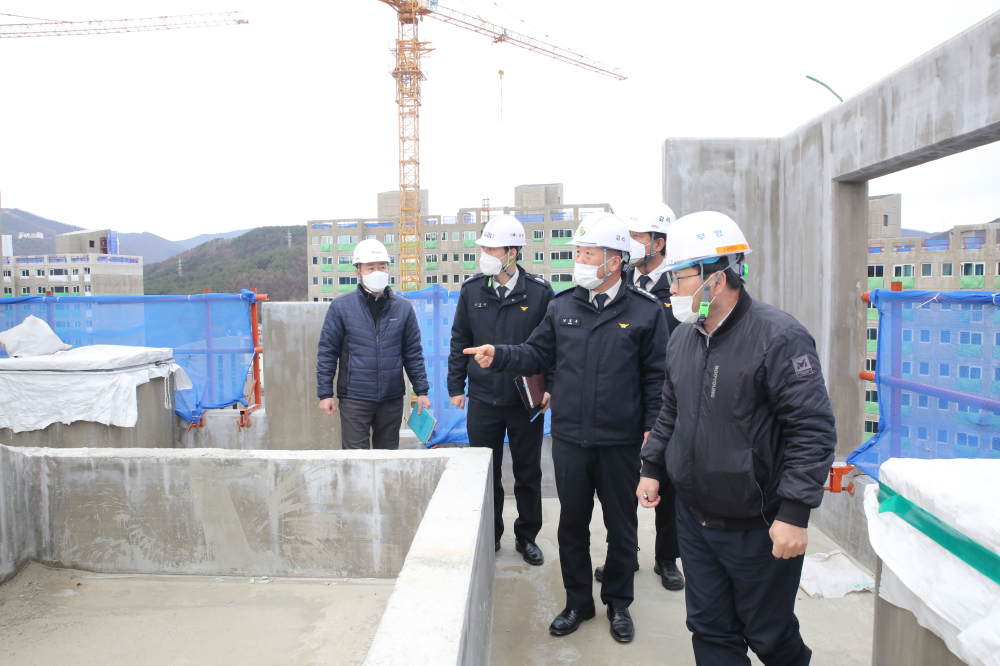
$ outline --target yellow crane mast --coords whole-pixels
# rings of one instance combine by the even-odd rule
[[[620,81],[626,78],[619,69],[607,66],[564,47],[551,44],[510,30],[476,17],[439,6],[436,0],[378,0],[394,8],[398,17],[398,33],[395,50],[396,63],[392,74],[396,82],[396,99],[399,109],[399,169],[400,289],[406,291],[419,289],[421,279],[420,248],[420,189],[419,112],[421,104],[421,82],[427,78],[421,70],[421,58],[430,52],[429,42],[420,42],[418,25],[426,16],[490,37],[494,43],[504,43],[531,51]]]

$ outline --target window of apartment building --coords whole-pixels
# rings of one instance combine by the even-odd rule
[[[354,235],[343,235],[337,237],[338,244],[356,244],[358,241],[358,236]]]
[[[997,275],[1000,275],[1000,261],[998,261],[996,265],[996,270],[995,274]]]
[[[338,284],[343,285],[358,285],[357,277],[338,277]],[[332,283],[333,278],[324,278],[330,280],[330,284],[334,284]]]
[[[45,293],[45,287],[41,286],[38,286],[37,289],[37,294],[42,295],[46,294]]]
[[[930,367],[928,362],[920,362],[918,367],[919,375],[926,376],[930,374]]]
[[[456,275],[451,276],[453,277],[453,282],[457,284],[458,283],[460,282],[460,276],[456,274]]]
[[[874,341],[878,339],[878,328],[867,328],[867,339]]]
[[[867,372],[876,372],[876,359],[866,359],[865,367]]]
[[[982,333],[978,332],[960,332],[960,344],[965,345],[973,345],[982,346]]]
[[[894,277],[910,277],[914,276],[914,265],[910,264],[904,264],[902,265],[895,265],[893,271],[894,269]]]
[[[912,373],[912,363],[908,361],[904,361],[902,364],[902,372],[904,375]]]
[[[931,277],[933,273],[932,272],[932,263],[921,263],[921,277]]]
[[[979,367],[967,366],[959,366],[959,370],[958,377],[961,379],[965,379],[980,380],[982,377],[982,369]]]
[[[91,271],[89,267],[84,267],[83,271],[85,275],[89,275]]]
[[[450,278],[448,274],[445,274],[441,276],[441,282],[446,284],[448,283]]]
[[[314,245],[318,245],[319,243],[319,237],[317,236],[312,236],[311,239],[311,244]]]
[[[939,366],[939,376],[944,377],[950,377],[950,364],[945,363],[941,363]]]
[[[879,433],[878,426],[878,422],[874,421],[865,421],[865,433]]]
[[[36,276],[39,277],[45,277],[45,270],[43,269],[36,269]]]
[[[928,429],[925,427],[917,427],[917,435],[918,439],[923,440],[928,440]]]
[[[476,240],[476,232],[474,231],[466,231],[461,233],[463,233],[463,240],[472,240],[472,241]]]
[[[910,329],[904,329],[902,332],[902,342],[912,342],[912,337],[913,331]]]
[[[878,393],[876,388],[872,390],[866,390],[866,402],[877,403],[878,401]]]
[[[873,278],[879,278],[884,277],[884,265],[868,265],[868,277]]]
[[[426,233],[425,234],[425,242],[436,241],[437,241],[437,233],[435,232],[428,232]]]
[[[329,245],[333,243],[333,237],[331,236],[323,236],[321,240],[322,244],[325,245]]]
[[[533,261],[536,262],[544,262],[544,253],[542,252],[533,252]]]
[[[950,262],[946,262],[941,264],[941,276],[949,277],[953,275],[953,264]]]
[[[441,262],[443,263],[448,262],[449,253],[442,253],[441,256]]]
[[[554,273],[550,275],[550,282],[555,283],[571,283],[573,279],[572,274],[566,273]]]
[[[573,252],[569,251],[555,251],[550,253],[550,259],[554,261],[557,260],[573,260]]]
[[[971,310],[970,315],[970,322],[983,322],[983,304],[971,304],[965,303],[960,306],[962,310],[968,311]]]
[[[377,240],[376,235],[366,235],[366,240]]]
[[[326,286],[330,286],[334,284],[334,278],[330,277],[323,277],[322,280],[322,285]]]
[[[339,255],[337,259],[338,265],[348,265],[352,264],[353,259],[353,255]],[[324,263],[332,263],[332,257],[324,257]]]
[[[89,242],[89,246],[90,248],[94,248],[95,246],[95,242],[94,240],[90,240]]]
[[[318,258],[317,256],[313,256],[312,258],[312,262],[310,262],[314,265],[318,265]]]
[[[389,280],[389,284],[394,285],[395,283],[395,276],[390,276]]]
[[[929,400],[928,396],[924,395],[918,395],[918,408],[928,408],[929,404]]]
[[[28,287],[22,287],[22,292],[21,290],[22,295],[30,295],[30,288]]]
[[[457,232],[452,232],[452,240],[455,241],[459,241],[460,239],[460,232],[455,231]],[[443,232],[446,233],[448,232]]]
[[[388,262],[390,266],[394,266],[395,265],[395,261],[396,255],[389,254],[389,258],[389,262]]]
[[[960,275],[965,276],[983,276],[985,273],[985,264],[983,263],[966,262],[960,264]]]
[[[13,275],[12,274],[11,270],[9,270],[5,269],[4,271],[3,269],[3,276],[6,277],[10,277]]]
[[[437,284],[438,282],[438,276],[434,275],[429,275],[425,277],[426,283],[427,284]]]
[[[79,269],[77,268],[73,268],[72,271],[72,275],[77,276],[75,275],[79,275]]]
[[[883,226],[887,227],[889,222],[889,215],[884,213],[883,218]]]
[[[901,393],[900,400],[902,406],[907,407],[911,405],[911,395],[907,393]]]
[[[950,333],[951,335],[951,330],[942,330],[940,333],[940,342],[943,344],[950,344],[951,338]]]
[[[25,269],[22,269],[20,273],[21,277],[27,278],[30,274],[29,270]]]
[[[540,229],[536,229],[532,231],[533,236],[532,236],[534,240],[543,240],[544,238],[544,231]]]
[[[452,261],[457,262],[459,261],[459,253],[452,253]]]
[[[89,285],[85,285],[84,289],[85,295],[90,295],[91,293],[91,286]]]
[[[425,257],[425,263],[437,263],[438,259],[438,255],[436,254],[426,254]]]
[[[920,339],[919,337],[921,343],[930,343],[930,329],[921,329],[920,332]]]
[[[464,253],[463,256],[463,261],[466,262],[475,262],[476,260],[476,254],[474,253]]]
[[[316,297],[314,297],[313,300],[313,302],[317,302],[320,300]]]
[[[4,287],[4,293],[5,297],[12,296],[13,294],[13,288],[11,287]]]
[[[312,276],[312,284],[314,285],[318,285],[319,283],[319,278],[314,276],[313,278]]]
[[[384,243],[389,244],[395,243],[394,242],[394,234],[387,234],[385,235],[384,236]]]
[[[573,233],[573,229],[552,229],[550,233],[550,238],[572,238]]]
[[[462,279],[463,283],[468,280],[470,276],[468,275],[463,274],[462,277]]]

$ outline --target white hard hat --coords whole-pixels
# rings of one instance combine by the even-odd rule
[[[599,247],[621,251],[627,253],[631,251],[631,239],[628,226],[624,220],[612,213],[593,213],[584,218],[575,231],[569,245]]]
[[[384,245],[380,242],[374,239],[367,239],[360,242],[355,246],[352,263],[355,265],[368,263],[383,262],[389,263],[389,255]]]
[[[484,227],[481,237],[475,241],[475,244],[486,247],[524,246],[526,242],[524,228],[517,218],[511,215],[503,215],[489,221]]]
[[[670,226],[666,247],[666,269],[676,270],[709,260],[714,260],[725,255],[748,254],[752,251],[741,229],[729,216],[719,212],[706,211],[689,214],[683,217]]]
[[[659,204],[650,209],[639,213],[630,217],[628,221],[629,231],[639,233],[657,233],[666,234],[669,226],[676,220],[676,216],[670,207],[665,204]]]

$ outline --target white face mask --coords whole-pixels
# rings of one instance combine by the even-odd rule
[[[600,266],[589,265],[578,263],[574,263],[574,277],[577,284],[586,289],[591,290],[600,286],[608,278],[599,278],[597,275]]]
[[[670,299],[673,316],[681,323],[695,323],[699,317],[699,313],[692,311],[693,296],[677,296],[671,295]]]
[[[389,283],[389,276],[387,272],[376,271],[371,273],[362,275],[362,282],[365,288],[370,292],[377,295],[381,295],[384,290]]]
[[[646,246],[631,238],[630,245],[630,265],[636,265],[641,263],[647,259],[646,251]]]
[[[487,276],[498,276],[505,268],[500,259],[483,252],[480,257],[479,266],[482,273]]]

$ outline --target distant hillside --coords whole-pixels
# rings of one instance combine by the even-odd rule
[[[180,242],[171,241],[149,232],[142,233],[119,233],[119,253],[125,255],[138,255],[143,257],[144,263],[153,263],[163,261],[190,248]]]
[[[18,209],[6,209],[0,209],[0,224],[3,230],[3,234],[12,236],[14,255],[46,254],[55,252],[55,235],[83,230],[83,228],[50,220]],[[44,239],[18,239],[17,235],[22,232],[31,233],[44,233]]]
[[[235,238],[212,240],[160,263],[146,264],[144,272],[144,290],[147,295],[185,294],[197,294],[205,291],[233,293],[245,288],[268,294],[271,300],[279,301],[306,300],[307,294],[306,226],[260,227]],[[178,260],[182,261],[183,275],[178,275],[177,266]],[[292,233],[292,246],[288,247],[287,236],[289,229]]]
[[[229,239],[237,237],[247,233],[251,229],[243,229],[234,231],[211,234],[203,234],[175,242],[178,245],[182,246],[183,249],[191,249],[210,240],[221,238],[224,239]]]

